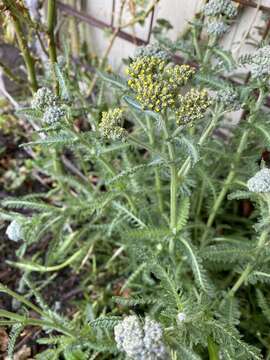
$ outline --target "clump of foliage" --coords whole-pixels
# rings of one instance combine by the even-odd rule
[[[94,97],[89,99],[86,91],[79,87],[75,64],[60,66],[56,62],[47,76],[55,82],[54,90],[45,82],[16,114],[29,119],[35,129],[32,140],[24,144],[23,148],[40,149],[34,166],[53,181],[47,192],[7,198],[2,201],[1,218],[11,222],[7,231],[8,238],[20,244],[16,260],[7,263],[21,270],[23,275],[18,292],[0,284],[0,291],[16,299],[17,312],[0,309],[1,324],[10,327],[10,355],[21,330],[29,325],[42,327],[43,332],[38,341],[47,348],[36,355],[36,359],[184,359],[188,360],[211,359],[268,359],[270,355],[269,331],[270,309],[267,300],[270,294],[266,286],[270,280],[269,253],[270,169],[262,154],[269,150],[269,111],[264,107],[269,89],[269,47],[262,44],[251,54],[237,60],[217,44],[221,31],[209,31],[207,43],[199,41],[199,31],[204,25],[202,16],[184,38],[172,44],[160,28],[156,33],[159,43],[139,50],[129,61],[126,79],[99,68]],[[82,297],[75,301],[75,316],[69,316],[44,300],[45,290],[55,280],[50,274],[59,274],[66,268],[81,276],[79,286]],[[205,6],[203,15],[228,26],[237,11],[230,1],[213,1]],[[242,66],[250,67],[252,75],[246,83],[233,83],[224,76],[229,71],[236,74]],[[226,125],[225,119],[234,115],[236,110],[242,113],[242,118],[224,141],[218,130]],[[184,50],[188,61],[182,65],[174,63],[174,55]],[[31,247],[44,241],[46,251],[31,252]],[[187,64],[195,60],[199,67]],[[78,126],[78,118],[84,126]]]

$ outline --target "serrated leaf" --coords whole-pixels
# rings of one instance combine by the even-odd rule
[[[185,226],[187,223],[189,218],[190,202],[190,198],[188,197],[182,197],[180,203],[179,210],[178,208],[179,215],[177,223],[177,231],[181,231]]]
[[[123,99],[132,109],[136,110],[134,111],[142,112],[146,115],[148,115],[154,118],[159,122],[160,122],[160,116],[159,114],[149,110],[147,110],[142,107],[140,103],[139,103],[133,98],[127,95],[125,95],[124,97],[123,95]]]
[[[240,191],[240,190],[229,194],[228,196],[228,200],[235,200],[233,199],[239,200],[244,199],[248,199],[255,194],[251,193],[253,192],[245,191]]]
[[[71,99],[71,95],[69,90],[68,81],[65,75],[61,70],[57,63],[54,64],[56,76],[59,83],[61,97],[65,100],[69,100]]]
[[[180,241],[183,246],[184,249],[189,260],[196,282],[201,289],[205,292],[210,294],[214,291],[212,285],[209,280],[206,272],[202,265],[202,262],[200,258],[197,254],[194,247],[186,240],[182,237],[180,237]]]
[[[112,85],[117,88],[118,88],[122,90],[127,90],[128,88],[125,80],[119,76],[114,74],[109,74],[105,72],[98,70],[97,69],[97,73],[102,80]]]
[[[17,116],[18,115],[22,115],[31,119],[36,120],[41,119],[43,115],[42,111],[36,109],[30,108],[23,108],[16,111]]]

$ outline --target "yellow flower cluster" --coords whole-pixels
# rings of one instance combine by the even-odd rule
[[[201,119],[204,115],[211,103],[211,99],[210,99],[206,90],[200,90],[192,89],[184,95],[179,95],[179,108],[176,112],[177,122],[179,124],[185,124]]]
[[[187,65],[167,65],[166,61],[162,60],[161,58],[150,56],[144,56],[136,59],[127,70],[127,72],[130,77],[128,81],[128,85],[136,94],[136,99],[141,103],[144,108],[152,110],[156,112],[161,112],[170,109],[175,109],[177,99],[181,86],[185,85],[194,73],[194,69]]]
[[[107,138],[114,140],[119,140],[119,139],[123,140],[127,135],[127,131],[120,125],[122,125],[123,115],[123,110],[120,108],[114,108],[116,109],[111,109],[106,112],[102,112],[102,118],[99,127],[100,130],[102,135]]]
[[[186,64],[184,65],[171,65],[166,68],[166,74],[168,77],[168,81],[175,86],[178,90],[180,86],[182,86],[186,85],[188,81],[192,78],[195,73],[195,69]]]

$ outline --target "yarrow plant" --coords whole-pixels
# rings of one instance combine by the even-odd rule
[[[0,283],[0,292],[13,297],[5,309],[0,309],[1,324],[10,335],[8,354],[12,359],[16,341],[25,327],[40,327],[43,331],[35,333],[38,340],[33,356],[38,359],[71,360],[75,359],[186,360],[257,360],[270,358],[268,288],[270,273],[269,233],[270,229],[269,111],[265,107],[269,90],[269,52],[268,45],[237,59],[218,42],[238,12],[233,1],[209,0],[183,37],[174,42],[167,38],[170,23],[160,18],[154,31],[157,42],[140,48],[124,62],[127,68],[126,76],[115,75],[107,66],[107,59],[90,61],[83,50],[69,57],[69,46],[64,46],[65,54],[57,57],[59,49],[54,48],[55,16],[49,18],[45,39],[49,38],[50,67],[40,66],[36,87],[31,71],[29,75],[33,96],[19,98],[20,108],[15,113],[27,130],[18,147],[26,159],[25,168],[30,169],[25,182],[28,193],[24,195],[6,194],[1,202],[1,220],[8,222],[5,238],[16,242],[4,241],[3,250],[16,246],[16,253],[7,255],[7,265],[23,276],[11,289]],[[252,72],[245,83],[231,80],[244,66]],[[136,14],[138,2],[130,2]],[[48,6],[48,13],[53,15],[54,7]]]

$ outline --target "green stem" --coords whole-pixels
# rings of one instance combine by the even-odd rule
[[[211,55],[212,49],[215,45],[217,41],[217,37],[215,36],[210,36],[206,52],[205,53],[203,60],[203,66],[208,66],[209,59]]]
[[[192,39],[194,48],[196,53],[197,59],[199,61],[200,61],[202,57],[200,48],[198,42],[197,36],[197,32],[195,28],[193,26],[192,31]]]
[[[159,174],[159,172],[157,168],[154,169],[155,179],[155,183],[156,191],[158,199],[159,207],[161,214],[163,214],[164,208],[162,192],[162,187],[161,180]],[[154,146],[155,141],[154,139],[153,128],[151,120],[148,116],[146,119],[147,122],[148,132],[149,141],[151,146]]]
[[[48,30],[47,28],[48,39],[48,43],[49,53],[50,60],[52,64],[52,69],[55,82],[55,87],[57,95],[59,92],[59,86],[56,75],[54,66],[57,61],[57,55],[54,31],[56,20],[56,0],[48,0],[47,21]]]
[[[213,340],[210,336],[208,339],[208,346],[209,360],[219,360],[219,353],[218,355],[219,349],[216,343],[215,344]]]
[[[236,172],[235,170],[241,159],[242,154],[247,144],[249,135],[250,133],[250,129],[246,129],[243,133],[240,140],[236,153],[235,158],[231,165],[231,169],[228,174],[224,182],[223,187],[216,200],[211,210],[209,217],[207,221],[206,228],[203,234],[201,242],[204,243],[211,227],[212,226],[218,211],[227,193],[228,189],[234,180],[235,178]],[[255,107],[247,122],[252,123],[263,102],[264,98],[264,94],[263,90],[261,90]]]
[[[242,285],[246,280],[256,264],[256,261],[252,262],[254,263],[248,263],[248,264],[243,272],[234,285],[231,289],[228,294],[230,296],[234,296],[235,294]],[[257,258],[260,253],[260,252],[264,246],[268,238],[268,232],[269,231],[265,230],[261,233],[261,235],[258,242],[256,254],[256,256]]]
[[[34,60],[31,54],[27,44],[27,41],[23,33],[23,31],[19,20],[16,16],[16,15],[12,13],[12,10],[10,10],[11,17],[13,21],[14,27],[20,50],[21,50],[22,54],[27,70],[28,78],[30,85],[31,88],[33,92],[36,92],[38,88],[34,63]],[[4,0],[4,3],[8,3],[6,5],[9,3]]]
[[[175,150],[174,145],[170,142],[170,138],[167,126],[166,121],[167,120],[163,119],[163,126],[165,137],[166,142],[167,140],[167,145],[171,164],[170,165],[171,178],[170,189],[170,227],[171,229],[174,234],[176,233],[177,221],[177,185],[178,181],[177,170],[175,163],[176,161]]]

